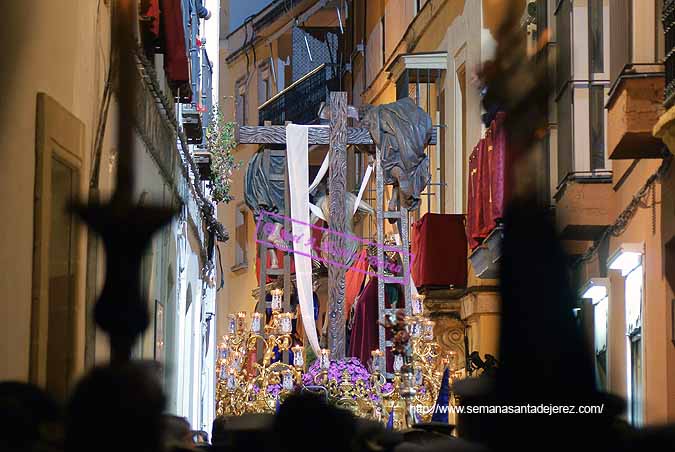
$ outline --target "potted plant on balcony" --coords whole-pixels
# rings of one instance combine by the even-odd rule
[[[211,121],[206,131],[206,145],[207,151],[211,154],[210,175],[210,179],[212,187],[212,196],[214,201],[228,203],[234,199],[231,193],[232,176],[235,171],[242,167],[243,161],[237,161],[233,155],[233,151],[237,144],[235,138],[235,123],[226,121],[217,106],[213,108]]]

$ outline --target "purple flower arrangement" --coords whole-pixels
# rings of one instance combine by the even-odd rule
[[[269,384],[267,388],[267,393],[271,394],[272,396],[277,397],[280,393],[282,389],[282,388],[281,384]],[[260,391],[260,387],[257,385],[253,385],[253,392],[257,395]]]
[[[332,360],[329,367],[327,375],[329,380],[341,381],[343,372],[346,370],[350,377],[350,382],[355,384],[360,380],[369,385],[371,374],[357,358],[349,357],[338,361]],[[303,375],[303,384],[308,385],[314,385],[316,377],[321,372],[319,360],[315,360],[308,370]]]
[[[358,358],[352,357],[336,360],[332,360],[327,372],[327,378],[336,382],[341,382],[344,371],[348,371],[349,381],[353,384],[357,384],[360,380],[365,388],[370,393],[369,397],[373,401],[378,403],[379,399],[373,388],[371,382],[371,374]],[[303,375],[303,384],[309,386],[315,385],[316,378],[321,372],[319,361],[317,359]],[[391,391],[393,387],[391,383],[387,382],[379,390],[384,393]]]

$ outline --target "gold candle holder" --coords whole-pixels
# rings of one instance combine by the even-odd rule
[[[228,328],[227,329],[229,334],[235,334],[236,332],[236,318],[235,314],[228,314],[227,321]]]

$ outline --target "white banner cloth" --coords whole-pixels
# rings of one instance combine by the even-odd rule
[[[286,128],[287,157],[292,225],[292,243],[295,266],[299,305],[303,324],[308,340],[316,356],[320,356],[320,349],[314,316],[312,281],[311,249],[310,210],[309,201],[308,126],[290,124]]]

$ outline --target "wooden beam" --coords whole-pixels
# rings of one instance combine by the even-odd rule
[[[286,140],[286,126],[238,126],[236,133],[236,141],[240,144],[285,144]],[[374,143],[368,129],[362,128],[347,128],[347,145],[373,145]],[[330,136],[328,127],[313,126],[309,130],[309,145],[328,145]],[[432,128],[432,136],[429,144],[434,145],[437,143],[437,128]]]
[[[330,215],[329,227],[334,233],[330,233],[331,250],[337,250],[331,258],[337,265],[332,263],[328,264],[328,287],[329,295],[328,318],[328,346],[334,359],[343,359],[346,351],[345,336],[344,300],[345,294],[345,269],[343,265],[345,260],[343,253],[339,252],[345,249],[345,236],[347,219],[345,201],[347,165],[346,151],[347,143],[347,92],[330,92],[330,146],[329,153],[330,159],[329,182],[330,203],[329,207]]]

